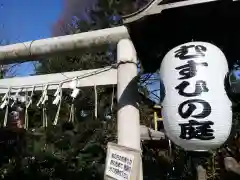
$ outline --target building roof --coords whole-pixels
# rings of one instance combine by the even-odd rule
[[[142,65],[145,72],[155,72],[160,67],[161,61],[167,52],[173,48],[181,44],[192,41],[202,41],[209,42],[216,45],[223,51],[227,58],[230,66],[232,66],[240,57],[239,49],[240,45],[240,30],[238,27],[238,22],[240,22],[240,1],[222,0],[217,0],[217,1],[183,7],[174,8],[161,11],[160,4],[157,3],[159,12],[158,14],[148,15],[143,18],[137,19],[138,15],[147,9],[146,7],[153,4],[149,4],[144,8],[132,14],[124,17],[127,19],[132,18],[137,20],[131,22],[127,22],[126,25],[129,29],[131,38],[135,46]],[[194,1],[198,3],[202,1]],[[156,8],[152,10],[157,11]],[[156,2],[156,0],[150,2]],[[146,11],[145,14],[149,14]]]

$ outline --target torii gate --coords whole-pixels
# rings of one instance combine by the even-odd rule
[[[4,46],[0,46],[0,64],[7,64],[27,61],[41,57],[55,54],[64,53],[82,50],[88,48],[96,49],[107,44],[113,44],[117,43],[117,71],[113,70],[112,69],[99,76],[93,76],[90,85],[88,81],[79,80],[78,86],[87,86],[96,85],[117,84],[117,93],[119,108],[117,115],[118,121],[118,144],[138,150],[140,150],[140,133],[139,112],[137,106],[137,85],[136,81],[137,71],[137,54],[133,44],[130,39],[136,40],[136,37],[131,30],[132,24],[146,17],[150,17],[150,15],[159,14],[164,10],[213,2],[217,2],[219,0],[189,0],[172,3],[161,4],[163,0],[153,0],[142,9],[135,13],[124,17],[124,22],[128,25],[82,33],[76,34],[26,42]],[[31,87],[36,84],[37,81],[41,81],[42,84],[49,83],[47,79],[64,80],[60,74],[53,74],[51,75],[46,75],[0,80],[0,85],[3,86],[0,93],[4,93],[8,92],[5,88],[10,86],[14,88],[24,87],[29,91],[31,91]],[[82,75],[83,72],[69,72],[68,76],[72,77]],[[48,88],[53,89],[57,88],[57,84],[53,84]],[[144,52],[139,52],[139,49],[136,47],[138,54],[140,54],[140,59]],[[138,179],[142,179],[143,177],[140,169]],[[149,64],[145,59],[144,65]],[[65,88],[70,87],[66,83]],[[38,87],[38,90],[42,90],[42,87]],[[130,33],[128,28],[128,27],[130,27]]]

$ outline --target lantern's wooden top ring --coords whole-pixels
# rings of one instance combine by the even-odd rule
[[[187,0],[183,1],[179,0],[151,0],[147,5],[136,12],[125,16],[123,16],[123,23],[129,28],[130,35],[136,49],[143,68],[147,72],[155,72],[160,66],[161,61],[168,51],[178,45],[191,41],[202,41],[209,42],[216,45],[223,51],[227,58],[230,66],[236,61],[240,59],[239,46],[240,48],[240,31],[237,25],[240,19],[240,2],[235,0]]]

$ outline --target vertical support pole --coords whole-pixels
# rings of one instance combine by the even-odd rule
[[[141,149],[140,144],[140,118],[138,106],[137,102],[138,98],[138,94],[137,75],[138,74],[137,67],[137,54],[132,42],[128,39],[123,39],[118,42],[117,48],[117,56],[118,68],[117,87],[118,109],[117,115],[118,123],[118,144],[135,149],[139,150]],[[139,173],[140,173],[139,178],[141,180],[142,178],[142,164],[141,162]]]
[[[139,111],[137,105],[137,98],[138,94],[137,87],[137,63],[136,52],[134,47],[132,43],[129,39],[123,39],[118,42],[117,48],[117,58],[119,66],[118,67],[118,72],[117,95],[119,108],[117,113],[118,123],[118,144],[136,149],[140,149],[140,120]]]

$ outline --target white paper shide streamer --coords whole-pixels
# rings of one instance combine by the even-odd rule
[[[161,65],[160,72],[165,90],[165,97],[162,103],[163,109],[164,126],[167,135],[172,141],[186,150],[201,151],[205,151],[218,148],[221,145],[226,141],[231,131],[232,119],[231,103],[225,91],[224,83],[224,79],[228,71],[228,66],[226,58],[221,50],[212,44],[203,42],[190,42],[176,47],[169,51],[164,58]]]

